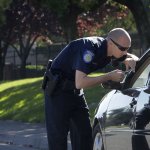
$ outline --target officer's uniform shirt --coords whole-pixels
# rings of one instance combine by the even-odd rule
[[[58,55],[54,60],[52,64],[52,70],[58,70],[68,79],[74,81],[75,79],[75,71],[78,70],[85,73],[86,74],[88,74],[99,69],[104,67],[111,61],[111,57],[108,57],[107,54],[107,43],[106,39],[99,37],[88,37],[79,39],[73,41],[64,48]]]

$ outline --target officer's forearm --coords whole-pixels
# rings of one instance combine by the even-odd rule
[[[110,76],[107,74],[95,77],[90,77],[88,76],[84,73],[77,70],[76,73],[76,77],[75,84],[77,89],[86,88],[98,85],[106,81],[110,80]]]

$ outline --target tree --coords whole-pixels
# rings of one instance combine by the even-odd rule
[[[9,5],[11,2],[11,0],[1,0],[0,3],[0,24],[2,25],[4,23],[5,19],[5,15],[4,14],[5,10]]]
[[[38,7],[33,6],[29,1],[25,0],[13,0],[8,10],[6,11],[10,14],[7,16],[9,21],[13,26],[13,37],[15,37],[13,41],[11,41],[10,45],[15,49],[17,53],[20,58],[21,62],[21,69],[20,67],[21,72],[21,76],[24,78],[26,75],[26,71],[25,67],[26,65],[26,61],[28,57],[29,53],[32,48],[33,45],[37,39],[38,38],[41,36],[48,36],[48,33],[57,33],[59,28],[57,28],[57,22],[55,14],[51,12],[48,9],[44,8],[43,9]]]
[[[53,34],[58,34],[61,30],[61,28],[59,28],[59,24],[57,20],[57,18],[55,14],[49,10],[45,8],[41,8],[34,6],[27,0],[16,0],[10,1],[12,0],[7,0],[8,1],[8,5],[3,10],[3,16],[1,19],[3,22],[0,27],[0,69],[1,71],[0,76],[0,80],[3,80],[3,73],[5,62],[5,58],[7,51],[8,47],[11,46],[15,49],[21,61],[21,71],[22,77],[25,77],[25,71],[26,61],[30,51],[34,43],[37,39],[37,38],[41,36],[47,38],[48,35]],[[0,1],[0,7],[3,6],[6,6],[6,2],[5,0],[3,5]]]
[[[136,26],[140,39],[140,43],[141,53],[142,53],[150,47],[150,27],[149,29],[150,23],[150,0],[134,0],[130,1],[126,0],[107,0],[107,1],[104,6],[105,6],[105,11],[103,11],[103,16],[101,13],[101,20],[102,18],[103,22],[96,22],[99,24],[95,24],[95,27],[102,29],[100,30],[105,30],[105,28],[107,32],[112,28],[116,26],[117,22],[118,21],[122,19],[117,19],[121,17],[121,18],[125,19],[124,24],[126,29],[130,31],[131,31],[131,27],[132,25],[132,30],[133,32],[133,28],[136,24]],[[89,11],[86,15],[85,17],[81,16],[84,22],[84,26],[86,27],[86,31],[88,27],[88,23],[91,23],[91,20],[88,20],[88,19],[93,17],[95,19],[96,16],[95,15],[91,17],[89,14],[93,14],[94,13]],[[128,14],[129,14],[125,6],[130,10],[133,16],[133,19],[131,20],[124,16]],[[100,12],[102,12],[103,8],[104,7],[98,6],[97,5],[98,10],[95,11]],[[121,4],[123,6],[122,8],[118,8],[121,6],[117,5],[117,4]],[[111,13],[107,12],[107,9],[108,7]],[[91,26],[89,29],[91,30],[94,23]],[[115,24],[112,24],[113,20],[114,17],[114,20]],[[104,23],[108,21],[109,20],[108,24]],[[111,4],[112,5],[107,5],[107,4]],[[132,22],[136,22],[132,24]],[[90,32],[87,31],[89,34],[91,31]],[[131,16],[130,14],[129,18]],[[115,3],[113,2],[116,2],[116,4]],[[116,7],[111,7],[114,6]],[[110,17],[105,17],[108,16]]]
[[[140,39],[141,43],[141,47],[143,52],[148,48],[150,47],[150,27],[149,29],[150,25],[150,0],[130,0],[132,1],[126,0],[113,0],[124,5],[128,7],[131,11],[134,17],[136,24]]]
[[[7,51],[7,50],[9,46],[9,42],[11,38],[12,29],[12,25],[10,23],[9,27],[8,27],[6,16],[6,9],[9,5],[11,1],[9,0],[2,0],[0,3],[0,72],[1,70],[0,75],[0,80],[3,80],[3,73],[5,62],[5,58]]]
[[[150,39],[150,28],[149,30],[150,22],[150,0],[105,0],[89,0],[85,1],[77,0],[64,0],[60,2],[61,1],[46,0],[43,5],[47,5],[56,12],[59,17],[59,18],[61,21],[62,26],[65,32],[66,37],[68,40],[69,41],[77,37],[77,28],[76,24],[77,18],[81,13],[98,9],[102,4],[110,2],[116,2],[128,7],[132,13],[134,17],[139,35],[141,39],[141,46],[143,50],[145,50],[149,47]],[[38,2],[43,3],[43,1],[41,0]]]
[[[112,3],[106,3],[97,9],[93,11],[84,12],[78,16],[77,23],[78,33],[80,37],[86,36],[99,35],[104,35],[109,32],[112,28],[117,27],[123,27],[127,30],[132,32],[135,31],[135,23],[133,22],[133,18],[130,11],[129,10],[126,6],[122,6],[121,4],[115,3],[113,1],[113,5]]]
[[[47,6],[56,13],[63,29],[65,38],[66,38],[67,42],[68,42],[78,37],[77,24],[76,25],[77,18],[80,14],[89,10],[93,10],[102,4],[106,2],[106,0],[100,0],[96,1],[92,0],[85,0],[87,1],[81,0],[62,0],[62,1],[46,0],[43,4],[43,1],[41,0],[39,0],[37,3],[44,6],[46,5]]]
[[[7,24],[5,24],[1,27],[0,28],[0,72],[1,70],[0,75],[0,80],[3,80],[3,72],[5,64],[5,58],[7,51],[8,48],[10,43],[9,43],[12,38],[12,34],[13,28],[9,27],[8,29]]]

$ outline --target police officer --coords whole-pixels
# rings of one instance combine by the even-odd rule
[[[99,76],[95,77],[90,77],[87,75],[98,69],[103,68],[111,61],[112,57],[117,59],[124,57],[124,62],[127,69],[130,68],[134,71],[136,63],[138,59],[135,55],[127,53],[127,52],[131,45],[131,39],[128,33],[124,29],[120,28],[115,28],[109,32],[107,38],[97,37],[87,37],[78,39],[71,42],[59,53],[57,57],[53,60],[51,68],[49,70],[55,78],[57,75],[57,80],[56,85],[53,91],[48,95],[48,87],[46,88],[45,97],[45,103],[46,121],[48,140],[50,150],[67,150],[67,136],[69,128],[69,123],[71,119],[75,125],[78,131],[78,150],[92,150],[92,130],[90,122],[89,114],[89,110],[84,96],[83,89],[97,85],[110,80],[118,82],[122,81],[124,77],[123,71],[119,70],[115,70]]]

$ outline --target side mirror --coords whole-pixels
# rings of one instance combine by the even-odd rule
[[[114,89],[121,90],[123,86],[123,83],[113,81],[109,80],[109,81],[102,83],[101,86],[106,89]]]
[[[141,91],[142,90],[140,90],[137,88],[138,89],[134,88],[128,88],[130,89],[126,89],[121,92],[125,95],[131,96],[129,97],[134,97],[134,98],[138,97]]]

